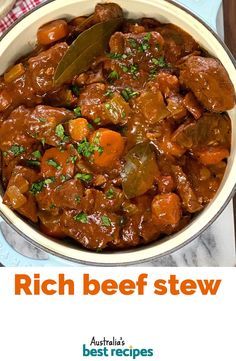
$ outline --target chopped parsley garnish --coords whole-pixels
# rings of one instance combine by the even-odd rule
[[[106,103],[105,106],[105,108],[109,110],[111,107],[112,106],[108,103]]]
[[[134,64],[135,65],[131,65],[130,68],[130,73],[132,74],[136,74],[138,71],[138,65]]]
[[[47,119],[42,117],[40,117],[36,119],[38,120],[38,121],[43,123],[47,122]]]
[[[79,86],[75,85],[73,85],[72,84],[71,89],[74,94],[74,95],[78,97],[80,93],[80,89],[81,90]]]
[[[66,162],[67,164],[71,162],[72,164],[76,164],[75,163],[78,157],[76,156],[72,156],[68,158]]]
[[[150,46],[149,42],[151,38],[151,33],[147,33],[143,38],[143,40],[140,46],[139,47],[139,51],[144,52],[148,50],[149,48],[150,50]]]
[[[88,129],[93,130],[94,129],[92,124],[88,123],[87,125]]]
[[[113,199],[115,195],[115,191],[111,188],[106,192],[106,198],[111,199]]]
[[[107,56],[112,59],[122,59],[123,58],[123,54],[117,53],[108,53]]]
[[[7,156],[7,152],[5,151],[2,153],[4,158],[5,157]]]
[[[90,182],[92,180],[93,176],[90,174],[83,173],[79,173],[75,175],[75,178],[80,180],[84,182]]]
[[[40,162],[36,160],[28,160],[26,161],[27,165],[32,166],[40,167],[38,166],[40,166]]]
[[[107,216],[103,216],[101,217],[102,225],[108,227],[112,225],[110,218]]]
[[[121,115],[123,119],[126,118],[126,112],[124,111],[122,111]]]
[[[39,181],[41,182],[33,183],[32,184],[30,190],[30,192],[34,194],[34,195],[40,192],[41,192],[41,191],[43,188],[45,184],[44,181]]]
[[[41,142],[44,147],[46,142],[45,138],[42,138],[41,141]]]
[[[56,208],[56,205],[52,203],[49,208],[52,209]]]
[[[37,151],[32,152],[32,156],[37,159],[40,159],[42,156],[40,151],[39,150],[35,150]]]
[[[166,64],[165,60],[163,56],[159,58],[152,58],[152,60],[153,64],[159,67],[165,67],[167,66],[167,62]]]
[[[81,117],[82,116],[81,107],[77,106],[79,107],[77,107],[74,109],[74,113],[77,117]]]
[[[81,213],[76,215],[75,217],[74,215],[74,220],[85,224],[88,223],[88,217],[86,213],[82,212]]]
[[[126,101],[128,101],[132,98],[139,95],[139,92],[135,91],[134,91],[130,88],[126,88],[122,90],[121,94]]]
[[[135,39],[131,38],[129,38],[129,40],[128,40],[130,45],[131,45],[132,48],[137,48],[137,43]]]
[[[35,195],[38,193],[42,191],[43,187],[48,186],[46,185],[50,184],[55,181],[55,179],[53,176],[52,178],[48,178],[44,180],[34,183],[32,183],[30,190],[31,193]]]
[[[25,148],[22,146],[18,145],[14,145],[8,150],[12,153],[13,153],[14,156],[18,156],[25,152]]]
[[[99,118],[97,118],[92,121],[96,124],[100,124],[101,122],[101,118],[97,117]]]
[[[114,93],[114,91],[110,90],[109,88],[104,95],[108,97],[111,97]]]
[[[89,143],[85,138],[78,146],[77,150],[80,155],[82,155],[87,158],[91,157],[96,151],[100,154],[104,153],[103,152],[103,148],[100,146],[96,144],[93,144]]]
[[[123,71],[124,72],[126,73],[129,72],[129,68],[127,66],[120,64],[120,67]]]
[[[53,177],[49,178],[48,178],[44,180],[45,185],[48,185],[54,182],[55,180],[55,178]]]
[[[79,203],[81,202],[81,197],[80,196],[76,196],[75,199],[76,202]]]
[[[62,140],[64,140],[65,136],[65,132],[64,128],[62,124],[58,124],[55,129],[55,132],[58,137]]]
[[[70,179],[70,176],[66,175],[61,175],[61,177],[60,177],[62,182],[64,182]]]
[[[151,37],[151,33],[150,32],[146,34],[143,39],[147,41],[150,41]]]
[[[47,159],[47,164],[53,167],[58,170],[61,170],[62,168],[60,164],[58,163],[53,159],[49,159],[48,161]]]
[[[116,80],[119,79],[119,75],[117,71],[113,70],[115,71],[113,71],[109,74],[108,79]]]

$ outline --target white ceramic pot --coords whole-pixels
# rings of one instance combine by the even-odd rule
[[[94,253],[67,243],[46,237],[3,204],[0,197],[0,209],[2,217],[16,230],[26,237],[33,244],[51,253],[63,258],[87,264],[106,265],[122,265],[143,262],[173,251],[181,247],[195,238],[219,215],[232,197],[236,182],[236,109],[228,112],[232,122],[232,149],[225,175],[219,190],[212,202],[185,228],[178,233],[159,241],[138,249],[109,253]],[[114,0],[127,12],[127,16],[134,18],[146,16],[155,18],[163,22],[171,22],[181,27],[193,36],[197,42],[211,54],[219,59],[226,69],[232,81],[236,86],[236,74],[233,59],[228,50],[211,30],[198,19],[176,4],[162,0]],[[24,54],[32,50],[32,44],[34,43],[37,30],[41,25],[56,18],[72,18],[76,16],[90,14],[98,0],[56,0],[45,4],[25,17],[12,28],[1,40],[0,53],[0,73],[4,72],[7,67]],[[221,242],[228,242],[223,238]],[[225,92],[222,88],[222,97]]]

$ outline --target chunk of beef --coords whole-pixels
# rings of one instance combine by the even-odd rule
[[[56,69],[59,62],[64,55],[68,48],[68,45],[65,43],[59,43],[33,57],[28,60],[29,66],[29,75],[32,80],[32,85],[35,92],[42,95],[54,89],[53,78]]]
[[[235,103],[235,94],[233,85],[225,69],[220,62],[216,59],[197,56],[190,56],[184,63],[180,65],[180,83],[186,88],[191,90],[202,105],[208,110],[214,112],[221,112],[232,109]]]
[[[112,19],[118,18],[122,18],[123,16],[123,11],[121,7],[117,4],[113,3],[106,3],[104,4],[97,4],[95,8],[95,17],[97,22],[103,22],[108,21]]]
[[[97,250],[105,248],[111,243],[119,238],[119,217],[114,214],[106,212],[107,213],[95,212],[89,215],[79,213],[74,210],[72,211],[64,211],[61,221],[62,225],[62,229],[66,234],[74,239],[81,244],[86,248],[90,249]]]
[[[110,123],[117,124],[125,124],[129,115],[131,110],[129,105],[118,92],[114,92],[112,96],[106,95],[106,90],[107,88],[105,84],[98,83],[89,85],[81,92],[79,99],[79,103],[81,107],[82,115],[92,120],[98,119],[99,125],[105,125]]]
[[[169,63],[174,64],[181,58],[197,50],[199,50],[199,46],[196,42],[192,37],[192,36],[187,33],[181,29],[177,26],[172,24],[167,24],[160,27],[156,30],[163,36],[165,42],[164,44],[165,58]]]
[[[184,209],[191,213],[194,213],[201,210],[202,209],[202,205],[199,201],[187,177],[180,166],[172,166],[172,170],[173,174],[177,187],[178,192],[182,200],[183,205]]]
[[[225,147],[230,148],[231,131],[231,127],[230,120],[228,116],[224,114],[218,114],[206,113],[196,122],[187,121],[180,126],[172,135],[172,140],[178,144],[185,147],[190,149],[202,146],[207,146],[220,145]]]
[[[39,140],[39,141],[43,141],[47,144],[54,146],[60,145],[62,139],[56,134],[56,126],[61,123],[63,123],[73,118],[74,114],[70,111],[64,108],[60,108],[52,107],[44,105],[39,105],[33,110],[31,112],[27,120],[26,129],[27,133],[32,137]]]
[[[8,153],[6,159],[10,160],[17,155],[23,155],[27,149],[31,149],[31,146],[35,143],[35,139],[32,138],[26,131],[31,112],[31,110],[24,107],[25,106],[20,106],[11,113],[8,119],[4,120],[0,126],[0,149]],[[20,149],[14,151],[13,146],[16,146]]]

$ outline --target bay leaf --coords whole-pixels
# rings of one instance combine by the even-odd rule
[[[130,199],[141,195],[147,192],[152,186],[154,182],[155,177],[158,172],[158,168],[154,151],[148,142],[138,144],[128,152],[125,158],[126,163],[125,164],[122,173],[122,182],[123,190],[126,196],[126,197]]]
[[[58,86],[66,82],[71,80],[73,76],[78,75],[83,72],[87,70],[90,66],[95,57],[101,54],[107,48],[110,37],[118,28],[121,24],[123,20],[122,18],[117,18],[106,22],[102,22],[95,25],[78,35],[77,39],[72,43],[67,51],[59,63],[54,76],[54,84]]]

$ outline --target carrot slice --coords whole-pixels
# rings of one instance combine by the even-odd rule
[[[114,162],[115,161],[120,158],[124,150],[124,140],[121,135],[117,132],[104,128],[100,128],[91,135],[90,139],[90,143],[98,147],[98,150],[94,151],[93,162],[94,164],[100,167],[108,168],[113,166]]]
[[[69,177],[73,177],[74,171],[74,166],[73,161],[69,160],[71,159],[70,154],[66,151],[60,150],[56,148],[51,148],[47,150],[46,151],[42,157],[41,166],[41,172],[43,176],[43,177],[47,178],[52,177],[58,177],[62,175],[68,175]]]
[[[196,155],[200,162],[204,165],[213,165],[218,163],[224,159],[229,157],[229,151],[225,148],[217,146],[219,147],[216,147],[212,146],[212,147],[203,148],[196,151]]]
[[[89,125],[88,121],[86,119],[82,118],[77,118],[69,121],[69,132],[73,140],[78,141],[82,141],[83,139],[88,137],[90,132]]]
[[[39,44],[42,45],[48,45],[63,38],[67,36],[69,32],[69,28],[67,22],[63,20],[56,20],[54,21],[49,23],[45,25],[40,28],[39,29],[37,33],[37,39]]]

